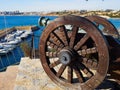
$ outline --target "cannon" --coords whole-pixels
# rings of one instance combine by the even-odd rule
[[[118,68],[120,71],[120,66],[119,67],[118,63],[120,64],[120,45],[119,34],[117,30],[112,23],[111,23],[107,20],[101,17],[97,16],[91,16],[83,17],[71,15],[66,15],[68,16],[63,16],[59,17],[54,20],[53,21],[47,18],[43,17],[42,16],[39,20],[39,24],[42,25],[46,26],[40,38],[39,48],[40,58],[41,63],[45,71],[50,79],[59,86],[66,89],[77,90],[92,90],[98,87],[103,81],[109,72],[110,66],[118,64],[117,70]]]

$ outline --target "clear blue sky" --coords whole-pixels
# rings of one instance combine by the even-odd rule
[[[109,9],[120,10],[120,0],[103,0],[105,1],[101,0],[87,0],[89,1],[83,0],[0,0],[0,11],[12,11],[16,10],[25,11],[52,11],[67,10],[79,10],[83,9],[90,10],[100,10]]]

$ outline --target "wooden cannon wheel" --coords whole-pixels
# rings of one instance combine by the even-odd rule
[[[39,49],[40,53],[40,59],[43,67],[48,76],[52,79],[51,80],[61,87],[66,88],[68,88],[72,90],[91,90],[95,88],[102,82],[106,75],[108,69],[109,59],[109,55],[107,46],[106,41],[104,37],[101,32],[97,28],[95,25],[85,18],[77,16],[73,16],[69,15],[71,16],[63,16],[58,18],[53,21],[46,27],[41,36],[40,41]]]
[[[86,16],[86,18],[93,22],[105,35],[111,35],[115,38],[119,38],[119,33],[116,28],[111,22],[104,18],[99,16]]]

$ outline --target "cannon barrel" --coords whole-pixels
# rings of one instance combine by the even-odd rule
[[[49,18],[45,17],[40,17],[38,21],[38,24],[41,26],[47,26],[51,21]]]

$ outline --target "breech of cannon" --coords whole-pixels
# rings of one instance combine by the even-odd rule
[[[40,17],[38,21],[38,24],[41,26],[46,26],[52,21],[48,18],[44,17]]]

